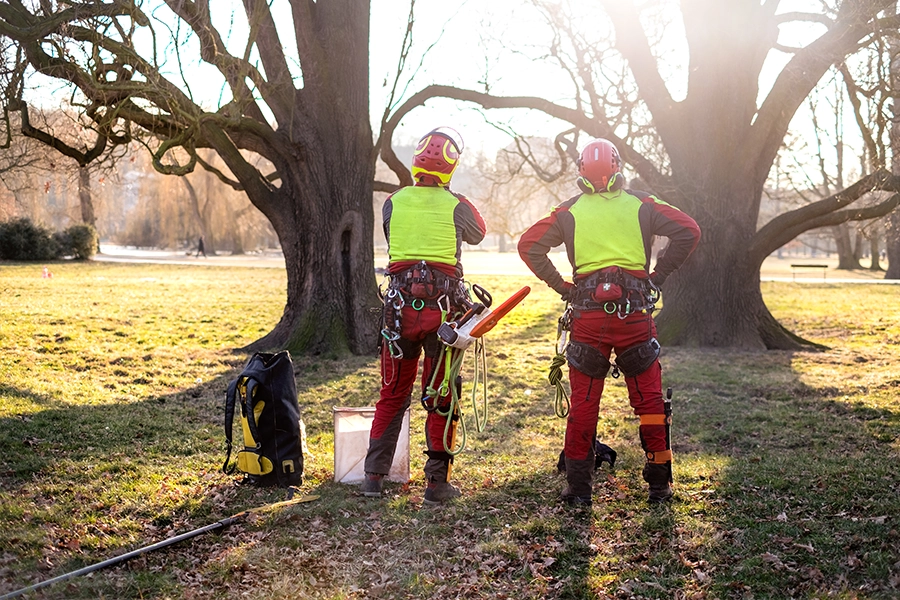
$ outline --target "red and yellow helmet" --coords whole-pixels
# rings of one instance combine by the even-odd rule
[[[425,135],[419,142],[414,152],[412,166],[412,177],[417,182],[428,183],[443,186],[448,185],[455,170],[464,146],[460,134],[450,127],[440,127]]]
[[[606,191],[611,191],[620,175],[622,162],[618,151],[614,144],[605,139],[599,138],[590,142],[582,151],[577,163],[582,182],[587,187],[593,192]]]

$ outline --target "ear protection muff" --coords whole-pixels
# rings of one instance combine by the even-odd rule
[[[605,190],[609,191],[614,191],[617,182],[622,174],[619,172],[615,172],[610,178]]]
[[[583,177],[578,177],[576,182],[580,190],[584,193],[589,194],[596,193],[596,190],[592,183]]]

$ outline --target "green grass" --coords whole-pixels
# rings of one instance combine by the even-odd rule
[[[533,279],[510,277],[472,277],[501,300],[526,283],[536,289],[488,338],[490,409],[487,431],[478,434],[470,420],[468,446],[452,470],[464,498],[442,511],[421,508],[424,412],[414,403],[411,428],[411,482],[387,485],[387,497],[377,502],[359,497],[352,486],[333,483],[333,406],[372,405],[381,379],[375,355],[349,358],[294,357],[298,388],[310,442],[302,493],[318,494],[318,500],[252,516],[230,527],[37,592],[38,598],[823,598],[895,598],[900,596],[900,357],[900,305],[897,286],[765,283],[762,291],[774,315],[793,331],[831,348],[823,352],[743,352],[664,348],[664,385],[673,387],[676,500],[666,507],[648,507],[636,426],[622,380],[608,380],[601,411],[600,434],[620,455],[615,469],[597,471],[592,510],[571,510],[556,503],[563,481],[554,469],[566,422],[553,416],[554,390],[546,381],[561,303]],[[245,509],[285,499],[285,491],[248,489],[222,473],[224,389],[249,356],[236,350],[270,330],[283,309],[285,277],[279,269],[54,263],[54,279],[40,278],[41,265],[2,264],[0,273],[0,595],[222,519]]]

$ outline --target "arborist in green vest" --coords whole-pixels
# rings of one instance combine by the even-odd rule
[[[439,359],[443,347],[436,333],[446,316],[461,312],[470,301],[464,282],[460,258],[462,241],[473,245],[482,242],[486,232],[485,221],[466,196],[450,191],[449,184],[464,148],[460,134],[449,127],[440,127],[423,136],[415,149],[412,166],[414,185],[402,188],[387,198],[383,206],[383,226],[389,249],[389,264],[387,270],[390,280],[384,299],[384,324],[381,354],[382,385],[371,431],[361,493],[368,497],[381,497],[383,478],[389,473],[405,413],[411,402],[411,396],[423,350],[422,405],[428,412],[426,423],[427,460],[424,469],[427,486],[424,497],[425,504],[439,504],[459,496],[460,492],[449,480],[452,457],[445,445],[448,418],[452,446],[458,413],[449,414],[450,392],[431,398],[426,392],[430,381],[440,380],[444,364]]]
[[[605,378],[613,364],[609,361],[614,351],[616,367],[625,377],[630,404],[640,419],[639,436],[646,459],[642,474],[649,487],[648,501],[655,504],[672,498],[672,454],[670,438],[671,411],[663,397],[656,326],[652,314],[664,280],[688,259],[700,240],[700,230],[693,218],[649,193],[625,188],[621,157],[613,143],[603,138],[587,143],[578,160],[580,194],[554,208],[549,215],[535,223],[519,238],[518,253],[530,269],[570,304],[568,330],[572,333],[564,354],[570,367],[571,401],[565,436],[564,456],[567,484],[560,499],[575,506],[592,504],[592,473],[595,466],[594,441]],[[573,282],[565,281],[547,255],[550,249],[564,244],[573,272]],[[651,269],[651,249],[654,236],[667,237],[669,241]]]

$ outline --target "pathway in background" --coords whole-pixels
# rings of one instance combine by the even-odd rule
[[[883,280],[884,273],[862,269],[851,271],[836,271],[837,258],[807,258],[789,257],[783,258],[769,257],[762,266],[760,278],[764,281],[795,281],[799,283],[824,283],[865,282],[879,284],[900,284],[899,280]],[[284,257],[277,251],[256,254],[236,255],[211,255],[207,257],[195,257],[194,253],[136,249],[102,244],[100,253],[93,260],[111,262],[138,262],[178,264],[196,266],[228,266],[284,268]],[[469,249],[463,253],[463,265],[467,275],[516,275],[527,276],[531,274],[516,252],[499,253],[492,251],[477,251]],[[549,256],[561,273],[568,276],[570,269],[564,252],[552,252]],[[824,273],[818,269],[801,269],[794,273],[791,264],[826,264],[830,266]],[[387,263],[387,256],[376,253],[374,267],[383,268]]]

